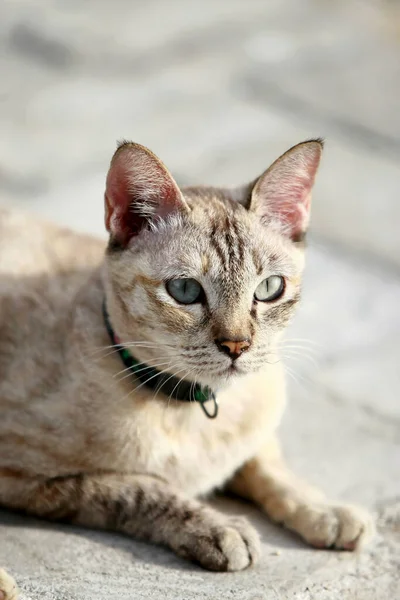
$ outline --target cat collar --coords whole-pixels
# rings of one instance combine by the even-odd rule
[[[102,308],[105,324],[112,343],[126,368],[144,385],[177,400],[185,402],[198,402],[208,418],[213,419],[217,417],[218,413],[218,403],[214,392],[207,386],[201,386],[200,384],[181,379],[169,373],[161,372],[155,368],[135,359],[127,348],[123,346],[119,338],[115,333],[111,325],[105,301]],[[208,401],[212,401],[214,406],[211,413],[205,405]]]

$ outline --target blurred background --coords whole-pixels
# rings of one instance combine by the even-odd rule
[[[336,496],[363,503],[380,514],[385,533],[378,558],[371,556],[366,568],[375,570],[375,577],[388,576],[393,514],[399,515],[400,415],[399,397],[400,333],[400,2],[396,0],[166,0],[2,0],[0,6],[0,204],[23,208],[79,230],[103,235],[103,195],[105,176],[117,139],[128,138],[146,145],[159,155],[180,183],[237,184],[253,179],[287,148],[314,135],[326,137],[326,148],[314,195],[312,226],[303,304],[289,336],[287,351],[292,401],[282,429],[290,461],[301,472]]]
[[[182,183],[238,184],[253,178],[289,146],[312,136],[325,136],[327,145],[313,210],[313,232],[329,240],[400,266],[399,216],[400,96],[400,3],[396,0],[207,0],[200,2],[148,0],[2,0],[0,18],[0,130],[0,201],[22,206],[86,231],[103,232],[102,201],[105,174],[117,139],[126,138],[145,144],[158,154]]]

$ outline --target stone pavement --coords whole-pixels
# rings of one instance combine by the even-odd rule
[[[113,535],[45,524],[0,512],[0,562],[15,575],[27,596],[35,600],[124,600],[130,598],[268,600],[375,600],[400,598],[400,341],[400,202],[400,123],[398,112],[400,89],[400,5],[399,1],[281,0],[130,1],[118,0],[4,0],[0,8],[0,203],[22,207],[85,231],[103,233],[102,196],[106,168],[118,138],[131,138],[153,148],[182,183],[238,184],[253,178],[290,145],[313,136],[324,136],[328,142],[316,189],[304,302],[289,335],[300,347],[287,358],[292,399],[281,432],[292,467],[335,497],[366,505],[377,515],[379,528],[375,542],[358,556],[313,551],[287,533],[272,526],[253,509],[232,501],[223,501],[223,510],[248,513],[262,534],[264,555],[258,567],[239,574],[211,574],[184,563],[167,551]]]

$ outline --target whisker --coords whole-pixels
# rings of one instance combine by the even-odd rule
[[[303,346],[299,345],[282,344],[282,345],[276,347],[280,350],[287,350],[285,349],[294,350],[300,350],[306,354],[311,354],[315,356],[319,356],[321,352],[314,348],[307,348]]]
[[[160,342],[155,343],[144,341],[133,342],[135,341],[131,342],[128,342],[121,344],[126,347],[139,346],[144,345],[142,346],[150,345],[148,346],[161,347],[175,348],[171,344]]]
[[[194,397],[192,401],[192,395],[194,387],[196,384],[196,377],[192,382],[190,387],[189,394],[189,400],[190,402],[194,401]]]
[[[132,347],[153,349],[166,348],[174,349],[173,345],[159,343],[141,342],[129,342],[122,344],[122,346],[126,348],[134,348]],[[92,357],[97,354],[103,351],[112,349],[110,350],[112,351],[99,358],[104,358],[109,355],[117,352],[121,345],[117,344],[113,344],[115,345],[110,345],[96,348],[93,353],[89,354],[88,357]]]
[[[283,339],[279,341],[279,343],[283,342],[283,343],[287,342],[291,343],[292,342],[302,342],[311,345],[316,346],[320,348],[324,345],[314,340],[308,338],[304,338],[298,337],[300,338],[283,338]]]
[[[314,355],[312,356],[320,355],[320,353],[313,349],[305,348],[301,346],[289,345],[283,345],[278,348],[279,351],[284,350],[290,350],[290,351],[302,353],[306,355]]]
[[[194,369],[189,369],[179,380],[178,382],[174,387],[170,394],[169,399],[170,400],[176,388],[179,387],[179,386],[183,380],[183,379],[187,378],[188,375],[193,372]],[[183,370],[185,369],[181,369],[180,372]]]
[[[120,345],[116,345],[112,347],[115,348],[105,354],[94,357],[94,354],[90,354],[85,357],[88,358],[95,360],[97,362],[106,358],[107,357],[117,353],[119,350],[121,346]],[[147,346],[149,347],[143,346],[139,347],[145,349],[159,349],[159,346],[153,346],[155,347]],[[99,352],[96,353],[99,354]]]
[[[114,348],[114,349],[94,359],[93,355],[87,355],[86,358],[90,358],[98,362],[118,352],[121,346],[117,344],[114,346],[110,346]],[[124,344],[123,348],[131,348],[136,347],[140,350],[163,350],[164,348],[163,346],[156,345],[152,346],[139,345],[137,346],[125,346]],[[165,350],[170,347],[172,351],[176,349],[172,346],[169,346],[165,345]]]
[[[301,388],[303,392],[308,393],[307,387],[304,385],[310,382],[310,378],[308,378],[308,379],[299,373],[294,371],[294,369],[291,369],[286,363],[285,365],[285,370],[288,374],[299,387]]]
[[[176,387],[177,386],[175,386],[168,397],[168,401],[167,402],[166,407],[169,407],[171,399],[172,399],[172,394],[174,391]],[[185,375],[179,380],[178,384],[180,384],[180,382],[191,372],[190,370],[185,373]],[[178,371],[174,375],[176,376],[177,373],[184,371],[186,367],[184,367]]]
[[[148,383],[148,381],[149,381],[155,377],[157,375],[155,375],[151,377],[144,382],[134,388],[127,394],[120,399],[119,402],[122,402],[132,394],[142,387],[144,385]],[[176,364],[170,367],[172,369],[176,368],[179,364],[179,363]],[[160,370],[159,374],[162,374],[168,371],[165,369],[161,371]]]
[[[284,352],[286,351],[291,352],[295,354],[296,353],[303,356],[311,356],[315,357],[320,356],[320,352],[311,351],[308,349],[304,349],[303,347],[289,346],[284,346],[277,348],[278,353],[279,352]]]
[[[308,361],[314,366],[318,368],[319,366],[318,362],[312,356],[308,356],[300,353],[292,352],[293,353],[289,353],[283,354],[284,361],[285,360],[293,360],[299,362],[301,362],[303,358],[304,359]]]
[[[156,397],[158,393],[164,384],[168,382],[168,381],[176,375],[172,374],[164,381],[161,381],[159,385],[156,388],[155,393],[152,399],[154,400]]]
[[[291,348],[283,348],[276,352],[270,353],[280,357],[281,357],[285,360],[296,360],[299,362],[303,361],[306,362],[306,361],[310,363],[314,366],[318,368],[320,365],[320,361],[317,357],[302,351],[295,350]]]
[[[285,355],[285,353],[291,354],[297,354],[306,358],[311,358],[314,360],[320,359],[321,353],[311,349],[295,346],[290,346],[282,345],[282,346],[271,348],[271,352],[280,355]]]
[[[261,361],[259,362],[261,363],[255,363],[258,367],[258,364],[262,364],[275,365],[281,362],[281,359],[278,355],[276,359],[271,361],[266,358]]]
[[[135,392],[145,385],[147,385],[147,383],[159,375],[167,372],[168,369],[165,369],[153,375],[143,382],[133,390],[131,391]],[[171,367],[169,368],[175,368],[179,363]]]
[[[134,372],[129,368],[124,370],[126,371],[127,370],[132,371],[121,377],[116,381],[120,382],[129,377],[132,375],[134,375],[139,372],[144,371],[150,368],[151,369],[162,366],[169,365],[170,365],[171,361],[169,360],[170,361],[166,361],[153,365],[147,365],[141,368],[136,370],[136,368]]]
[[[158,365],[150,364],[149,365],[150,361],[154,362],[156,360],[175,359],[180,357],[175,356],[165,355],[166,356],[161,356],[153,358],[151,358],[145,361],[142,361],[138,362],[136,366],[143,365],[147,365],[147,367],[152,367],[154,368]],[[116,373],[112,376],[115,378],[127,371],[132,369],[130,368],[132,367],[128,367]]]

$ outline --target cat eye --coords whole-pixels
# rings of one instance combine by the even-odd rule
[[[204,294],[202,286],[194,279],[188,278],[179,278],[177,279],[173,279],[166,282],[166,288],[169,294],[178,302],[182,304],[193,304],[202,300]]]
[[[269,302],[277,299],[283,294],[284,288],[284,278],[280,276],[273,275],[268,278],[264,279],[258,286],[255,291],[254,296],[256,300],[264,302]]]

